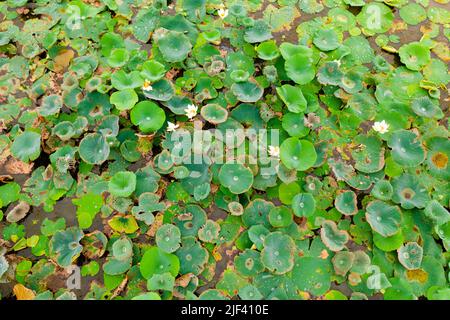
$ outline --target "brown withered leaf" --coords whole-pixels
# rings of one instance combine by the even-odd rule
[[[7,174],[27,174],[31,173],[34,163],[26,163],[12,157],[10,157],[6,162],[4,165],[4,169],[6,170]]]

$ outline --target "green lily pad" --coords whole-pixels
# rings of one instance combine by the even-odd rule
[[[93,133],[85,136],[81,141],[79,145],[79,149],[78,151],[80,156],[83,161],[89,164],[101,164],[108,159],[110,151],[110,147],[103,135],[97,133]]]
[[[122,171],[124,172],[118,172],[112,177],[108,183],[108,189],[111,194],[118,197],[127,197],[131,195],[134,191],[136,187],[136,175],[132,172]]]
[[[263,89],[256,83],[252,81],[246,81],[244,82],[235,83],[231,86],[231,90],[238,100],[242,102],[250,103],[258,101],[262,96],[263,94]]]
[[[140,271],[142,276],[146,279],[150,279],[153,275],[158,274],[170,273],[173,277],[177,276],[180,269],[180,262],[177,256],[173,254],[164,252],[160,248],[156,247],[151,247],[145,251],[140,262]]]
[[[280,232],[273,232],[266,236],[264,240],[264,247],[261,253],[261,260],[265,267],[276,274],[283,274],[290,271],[294,265],[294,250],[295,246],[293,240],[288,236]]]
[[[420,269],[423,255],[423,248],[415,242],[408,242],[397,250],[399,262],[407,269],[410,270]]]
[[[367,205],[366,212],[366,218],[373,230],[377,232],[384,237],[388,237],[393,235],[397,233],[400,227],[401,221],[401,213],[400,209],[396,206],[389,205],[382,201],[374,200]]]
[[[173,31],[169,31],[157,40],[158,47],[162,54],[164,58],[167,62],[178,62],[182,61],[186,59],[191,50],[192,46],[187,36],[180,32]]]
[[[15,138],[13,143],[11,146],[11,154],[18,159],[25,162],[33,161],[39,157],[41,150],[41,134],[31,131],[25,131],[19,135]]]
[[[292,208],[295,215],[299,217],[308,217],[313,215],[315,211],[316,207],[316,202],[312,194],[308,193],[300,193],[296,195],[295,195],[293,199],[292,200]]]
[[[52,257],[54,257],[59,266],[64,268],[70,266],[78,257],[81,253],[83,248],[80,243],[80,241],[84,235],[82,231],[75,227],[72,227],[65,230],[56,232],[52,238],[49,243],[49,252]]]
[[[430,53],[430,49],[422,43],[418,42],[411,42],[400,47],[399,52],[401,62],[405,64],[408,69],[413,70],[420,70],[430,62],[431,58]]]
[[[388,142],[388,146],[392,148],[392,156],[393,160],[403,167],[415,167],[422,163],[425,159],[425,151],[423,147],[421,142],[415,133],[405,130],[398,130],[392,134]]]
[[[142,132],[147,133],[153,132],[159,130],[163,125],[166,119],[165,111],[159,107],[154,103],[150,101],[141,101],[131,110],[130,117],[133,124],[139,126],[139,128]]]
[[[253,174],[251,170],[243,165],[238,163],[227,163],[221,166],[219,173],[219,179],[222,185],[230,189],[231,192],[235,194],[240,194],[245,192],[249,190],[253,183]]]
[[[296,113],[304,112],[307,106],[307,102],[302,93],[300,88],[289,85],[284,85],[281,87],[275,89],[282,100],[286,105],[289,111]]]
[[[324,244],[332,251],[337,252],[342,250],[345,246],[349,239],[349,236],[347,232],[343,230],[339,230],[335,222],[327,220],[322,223],[321,233],[320,231],[321,238]]]
[[[354,215],[358,212],[357,203],[357,199],[356,194],[352,191],[348,190],[341,193],[339,193],[335,199],[335,206],[337,210],[341,213],[345,215]]]
[[[415,176],[408,174],[402,174],[401,176],[394,179],[392,183],[393,188],[394,192],[392,199],[395,203],[399,203],[403,209],[411,209],[415,207],[420,208],[424,208],[429,200],[429,196],[427,191],[425,188]]]
[[[155,239],[158,247],[166,252],[171,253],[175,252],[180,246],[181,238],[181,233],[178,227],[170,224],[165,224],[159,228],[156,233]]]
[[[213,124],[217,124],[222,123],[226,121],[228,117],[228,111],[224,108],[217,104],[208,104],[204,106],[203,106],[201,110],[201,114],[204,119],[209,122]]]
[[[285,166],[289,169],[295,169],[299,171],[304,171],[308,169],[314,165],[317,159],[317,154],[313,144],[306,140],[300,140],[294,136],[283,141],[280,147],[280,156],[281,160]]]

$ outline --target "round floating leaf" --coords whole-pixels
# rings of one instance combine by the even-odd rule
[[[180,273],[183,274],[192,273],[195,275],[199,275],[204,269],[209,257],[208,251],[204,248],[201,245],[194,237],[187,237],[183,239],[181,248],[176,251],[176,254],[180,261]]]
[[[416,98],[412,101],[411,107],[415,114],[416,113],[418,116],[423,117],[432,118],[438,115],[438,119],[442,117],[442,112],[438,104],[439,103],[436,103],[431,99],[427,96]]]
[[[155,100],[158,101],[164,101],[162,102],[168,101],[174,96],[175,92],[174,88],[172,83],[166,79],[161,79],[151,85],[151,89],[145,90],[143,92],[145,96],[149,99]]]
[[[145,251],[140,262],[140,271],[142,275],[146,279],[150,279],[153,275],[158,274],[162,274],[166,272],[170,273],[173,277],[177,276],[180,269],[180,262],[177,256],[173,254],[167,253],[157,247],[152,247]]]
[[[245,249],[241,254],[235,256],[234,261],[235,266],[237,271],[244,276],[248,277],[255,276],[264,270],[264,266],[261,260],[260,253],[257,251],[249,249]]]
[[[410,131],[404,130],[398,130],[393,133],[389,139],[388,144],[392,149],[392,159],[400,165],[404,167],[415,167],[421,164],[425,159],[425,151],[419,139],[416,134]]]
[[[399,177],[395,178],[392,183],[393,188],[394,192],[392,199],[395,203],[400,203],[401,207],[405,209],[420,208],[424,208],[429,200],[429,196],[427,191],[425,187],[421,184],[417,177],[409,174],[404,174]]]
[[[338,194],[334,202],[336,209],[341,213],[345,215],[354,215],[358,212],[357,203],[357,199],[356,194],[352,191],[348,190]]]
[[[252,285],[247,285],[239,290],[239,297],[243,300],[260,300],[264,297],[262,295],[256,287]]]
[[[122,91],[126,92],[127,90],[137,88],[142,86],[144,82],[144,81],[140,76],[139,72],[138,71],[126,72],[124,70],[120,70],[116,72],[111,76],[111,83],[114,88],[120,91]]]
[[[372,173],[380,171],[383,167],[385,162],[384,159],[384,149],[382,146],[382,141],[378,137],[374,136],[358,136],[355,138],[355,142],[358,143],[358,148],[352,151],[352,155],[355,162],[355,168],[359,171],[366,173]]]
[[[134,191],[136,187],[136,176],[133,172],[121,171],[123,172],[118,172],[112,177],[108,183],[108,189],[110,193],[114,196],[119,197],[127,197],[131,195]]]
[[[354,257],[352,262],[352,266],[350,271],[361,275],[366,274],[371,263],[370,257],[363,251],[362,250],[358,250],[353,252]]]
[[[42,101],[42,104],[38,109],[39,114],[45,117],[52,115],[54,115],[58,113],[62,107],[63,103],[61,96],[57,95],[48,95],[50,96],[45,96]]]
[[[426,19],[427,15],[425,10],[423,7],[416,3],[409,3],[404,6],[400,8],[399,13],[403,21],[410,25],[416,25],[420,23]]]
[[[16,137],[13,142],[10,149],[13,156],[18,159],[24,162],[32,161],[38,158],[40,154],[41,150],[41,135],[35,132],[29,131],[25,131]]]
[[[263,249],[264,241],[265,238],[270,232],[266,227],[260,224],[259,224],[251,226],[248,230],[248,236],[251,241],[255,245],[258,250],[262,250]]]
[[[147,282],[147,289],[150,290],[158,290],[173,291],[173,288],[175,284],[175,278],[169,273],[163,273],[161,274],[154,274]]]
[[[212,220],[207,220],[205,224],[201,227],[198,233],[198,236],[201,241],[206,242],[213,243],[217,242],[219,235],[220,229],[220,225],[216,222]]]
[[[407,269],[410,270],[420,269],[423,256],[423,249],[418,243],[414,242],[409,242],[397,249],[399,262]]]
[[[139,99],[136,93],[133,89],[125,89],[123,90],[114,92],[111,96],[110,99],[110,103],[114,105],[119,110],[128,110],[132,109],[139,100]]]
[[[288,227],[292,222],[293,221],[292,212],[288,207],[283,206],[279,206],[271,209],[269,213],[269,220],[270,224],[274,227]]]
[[[164,59],[168,62],[180,62],[186,59],[191,50],[192,46],[187,36],[180,32],[172,31],[168,31],[167,33],[157,40],[158,47],[162,54]]]
[[[110,151],[110,147],[106,140],[104,136],[98,133],[93,133],[85,136],[81,141],[79,145],[79,155],[83,161],[89,164],[101,164],[108,159]]]
[[[261,253],[261,260],[265,267],[276,274],[283,274],[290,271],[294,265],[294,255],[295,245],[292,239],[288,236],[280,232],[274,232],[267,235],[264,240],[264,247]]]
[[[313,41],[314,45],[322,51],[331,51],[337,49],[340,45],[339,41],[338,36],[335,30],[331,29],[326,30],[324,29],[320,29],[314,34]]]
[[[413,294],[412,289],[408,281],[402,278],[390,278],[389,281],[391,284],[391,286],[385,289],[384,296],[384,300],[415,300],[417,297]]]
[[[248,80],[250,76],[250,75],[247,71],[241,70],[233,70],[230,75],[231,80],[232,80],[235,82],[243,82]]]
[[[321,233],[320,231],[321,238],[324,244],[332,251],[336,252],[342,250],[347,242],[349,238],[348,233],[342,230],[339,230],[335,222],[327,220],[322,223]]]
[[[274,206],[274,204],[270,202],[266,201],[262,199],[256,199],[251,201],[245,209],[242,218],[244,225],[248,227],[259,224],[263,224],[265,227],[270,228],[270,224],[268,220],[268,216],[270,211]]]
[[[413,70],[420,70],[430,62],[431,58],[430,53],[430,49],[425,45],[419,42],[411,42],[400,47],[399,52],[401,62],[405,64],[408,69]]]
[[[83,248],[79,242],[84,236],[83,232],[79,229],[75,227],[71,227],[63,231],[57,231],[52,238],[49,243],[49,251],[51,256],[54,257],[59,266],[65,268],[71,265],[75,259],[79,256]]]
[[[338,275],[345,276],[350,269],[352,268],[353,262],[355,257],[353,253],[348,251],[341,251],[336,253],[332,259],[333,266],[336,274]]]
[[[283,141],[280,147],[280,156],[281,160],[285,166],[289,169],[295,169],[299,171],[304,171],[308,169],[314,165],[317,159],[317,154],[313,144],[306,140],[300,140],[294,136]]]
[[[287,131],[290,136],[296,137],[300,138],[305,136],[309,133],[310,129],[306,126],[305,127],[305,122],[304,120],[305,118],[303,114],[289,112],[285,114],[284,115],[282,119],[282,126],[285,131]]]
[[[151,82],[155,82],[163,78],[166,72],[165,66],[159,62],[155,60],[149,60],[151,61],[147,61],[142,64],[142,69],[140,73],[141,77]]]
[[[129,53],[127,49],[123,48],[118,48],[112,50],[107,60],[109,66],[114,67],[112,68],[117,68],[121,67],[125,65],[129,59]]]
[[[370,33],[383,33],[389,30],[392,25],[394,18],[394,14],[389,7],[382,3],[372,2],[365,5],[360,12],[357,17],[357,21],[364,29]]]
[[[253,43],[262,42],[268,40],[272,38],[270,27],[264,20],[260,19],[261,20],[256,20],[253,25],[246,30],[244,34],[244,40],[249,43]]]
[[[181,232],[182,237],[192,236],[196,236],[200,228],[205,224],[206,220],[206,214],[204,210],[200,207],[196,205],[187,205],[183,213],[177,215],[174,221],[179,228]]]
[[[388,237],[393,235],[398,232],[401,222],[401,213],[400,209],[396,206],[389,205],[382,201],[374,200],[367,205],[366,210],[366,218],[373,230],[377,232],[384,237]]]
[[[340,69],[340,63],[337,61],[327,61],[318,71],[317,76],[317,80],[322,84],[339,85],[342,81],[342,79],[344,75]]]
[[[320,258],[312,257],[301,257],[296,259],[292,272],[292,279],[299,290],[308,292],[316,296],[320,296],[324,294],[329,290],[331,282],[331,271],[329,266],[329,262]]]
[[[302,93],[302,91],[299,87],[295,87],[290,85],[283,85],[283,86],[276,88],[277,93],[290,111],[296,113],[304,112],[307,106],[307,102],[305,98]]]
[[[164,224],[157,230],[155,238],[157,246],[161,249],[166,252],[171,253],[175,252],[180,246],[181,238],[181,233],[178,227],[170,224]]]
[[[273,40],[269,40],[271,41],[267,41],[263,42],[256,47],[256,51],[258,55],[259,58],[265,60],[272,60],[280,56],[280,53],[275,41]]]
[[[373,241],[376,246],[377,247],[382,250],[388,252],[395,250],[396,250],[401,247],[404,241],[404,237],[403,233],[400,228],[398,232],[393,235],[388,237],[384,237],[378,233],[374,233],[373,236]]]
[[[203,106],[201,110],[201,114],[204,119],[209,122],[213,124],[217,124],[222,123],[226,121],[228,117],[228,111],[224,108],[222,107],[218,104],[208,104],[204,106]]]
[[[315,78],[315,70],[312,64],[312,60],[309,55],[300,54],[296,54],[285,61],[285,66],[286,72],[290,79],[291,79],[298,84],[303,85],[308,83]]]
[[[258,101],[262,96],[263,94],[263,90],[257,83],[250,81],[247,81],[243,82],[235,83],[231,86],[231,90],[236,97],[239,101],[244,102],[250,103]]]
[[[386,180],[378,180],[372,189],[371,194],[376,198],[380,200],[387,201],[391,199],[393,194],[393,188],[390,182]]]
[[[436,177],[441,177],[446,179],[450,179],[450,168],[449,164],[450,152],[450,141],[446,138],[437,137],[433,137],[427,141],[428,152],[426,162],[429,169],[432,175]]]
[[[240,194],[245,192],[249,190],[253,183],[253,174],[251,170],[243,165],[238,163],[227,163],[221,166],[219,173],[219,179],[221,184],[226,187],[229,188],[232,193],[236,194]]]
[[[308,193],[298,193],[292,200],[292,208],[295,215],[299,217],[308,217],[313,215],[315,211],[316,207],[316,202],[312,194]]]
[[[450,219],[450,212],[445,208],[436,200],[432,200],[427,203],[427,204],[424,210],[425,215],[432,220],[437,225],[441,225],[447,223]]]
[[[151,101],[142,101],[137,104],[130,113],[130,117],[133,124],[139,126],[139,128],[142,132],[147,133],[153,132],[159,130],[163,125],[166,119],[166,116],[164,110]]]

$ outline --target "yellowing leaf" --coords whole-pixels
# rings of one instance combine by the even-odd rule
[[[35,294],[32,290],[25,287],[24,285],[20,284],[16,284],[13,289],[14,295],[16,296],[17,300],[32,300],[35,298]]]

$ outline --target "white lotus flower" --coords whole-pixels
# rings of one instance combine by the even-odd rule
[[[198,107],[192,104],[191,104],[185,109],[184,110],[185,112],[187,117],[190,119],[191,119],[197,115]]]
[[[278,158],[280,154],[280,150],[279,146],[269,146],[268,148],[268,152],[270,156]]]
[[[227,17],[228,13],[228,9],[222,9],[222,8],[218,10],[218,14],[221,19],[225,19],[223,18]]]
[[[142,88],[143,91],[149,91],[153,89],[151,85],[150,86],[150,81],[146,80],[145,80],[143,85]]]
[[[389,124],[384,120],[380,121],[382,122],[375,122],[372,127],[375,131],[380,133],[381,134],[387,133],[389,129]]]
[[[179,126],[178,124],[175,124],[169,121],[168,122],[167,131],[170,132],[172,132],[176,130]]]

